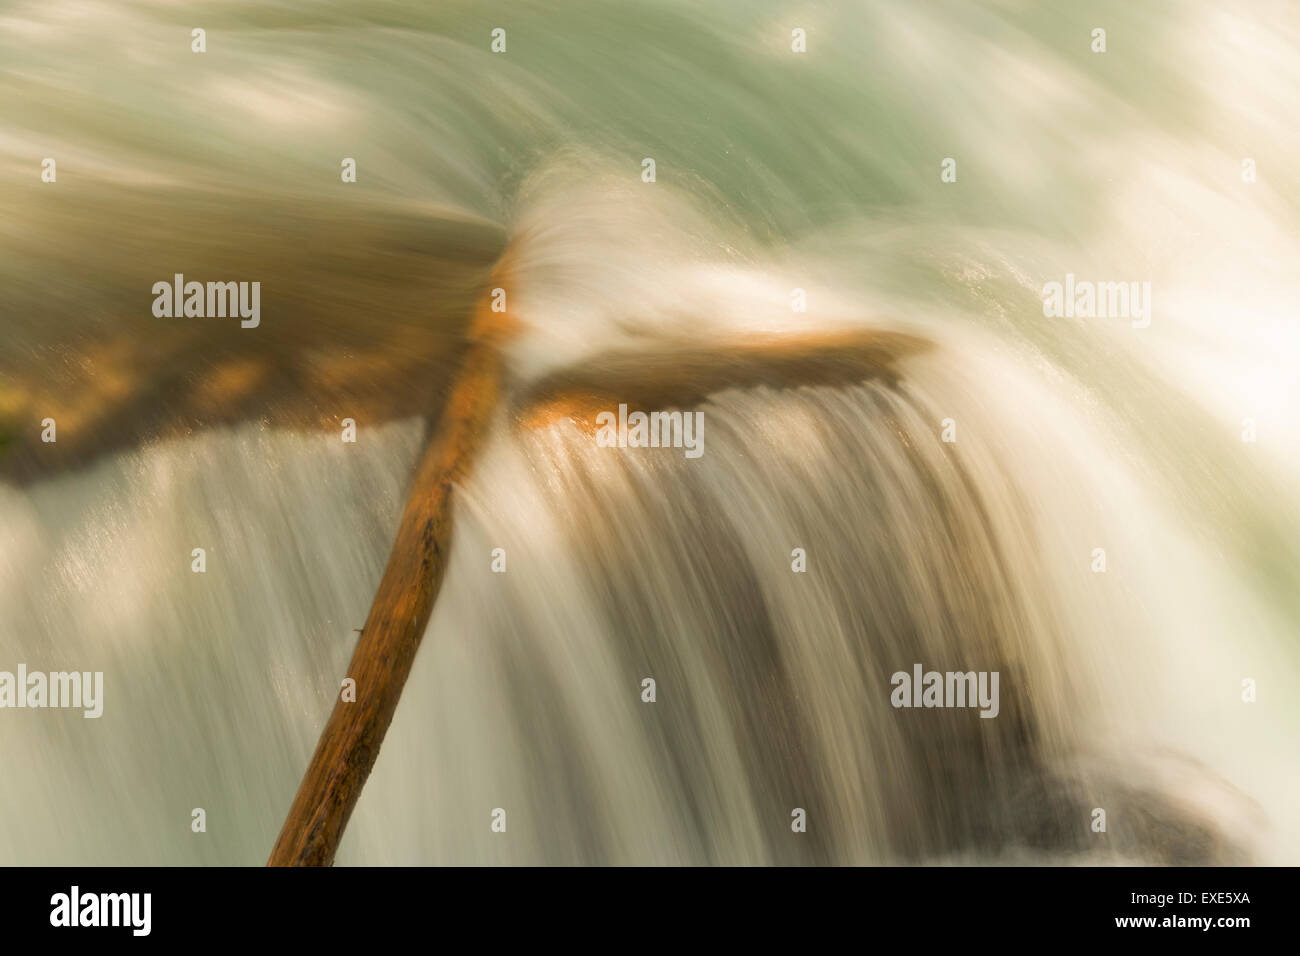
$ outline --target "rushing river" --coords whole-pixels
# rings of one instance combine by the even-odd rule
[[[19,3],[0,10],[0,670],[103,671],[103,713],[0,708],[0,863],[262,864],[334,700],[392,544],[412,475],[455,370],[469,309],[500,255],[510,259],[509,309],[523,330],[505,349],[509,397],[457,498],[451,564],[399,709],[341,846],[339,863],[1300,862],[1300,329],[1299,13],[1288,3],[551,2]],[[610,356],[643,355],[645,375],[667,375],[683,342],[717,362],[693,369],[703,450],[603,448],[571,420],[518,414],[537,382],[619,374]],[[739,343],[783,336],[880,333],[905,342],[887,364],[847,378],[814,361],[715,390]],[[262,282],[261,322],[152,316],[150,286],[173,276]],[[999,673],[999,712],[894,707],[890,675],[924,669]],[[1144,306],[1120,317],[1044,315],[1044,285],[1149,282]],[[359,423],[356,444],[339,440],[345,417]]]

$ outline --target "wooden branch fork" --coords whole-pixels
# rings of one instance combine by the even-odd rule
[[[336,701],[269,859],[268,866],[331,866],[347,823],[376,760],[432,612],[450,553],[453,487],[467,476],[504,393],[499,347],[518,327],[510,312],[493,313],[486,295],[476,308],[464,361],[439,425],[419,465],[388,562],[347,672],[357,685],[355,702]],[[591,432],[597,410],[622,403],[649,410],[696,404],[712,392],[731,387],[839,384],[879,377],[895,381],[894,364],[899,357],[929,346],[920,339],[888,332],[764,335],[702,351],[697,345],[657,350],[653,357],[619,352],[590,363],[592,370],[554,376],[538,385],[510,410],[517,424],[538,428],[564,418]],[[500,268],[488,287],[506,287]]]

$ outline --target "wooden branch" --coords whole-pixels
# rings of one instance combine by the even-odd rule
[[[597,413],[627,404],[631,410],[656,411],[696,406],[712,395],[730,388],[789,388],[824,385],[843,386],[869,380],[897,383],[901,360],[930,350],[932,343],[907,333],[872,331],[763,333],[729,340],[657,343],[653,352],[626,350],[596,354],[577,367],[560,369],[515,396],[510,413],[516,427],[535,428],[566,419],[588,433],[595,433]]]
[[[453,487],[466,477],[503,395],[502,372],[498,348],[516,327],[509,313],[493,313],[485,298],[475,315],[470,345],[438,429],[419,466],[388,563],[347,672],[356,682],[357,700],[336,702],[270,857],[268,866],[331,865],[345,828],[379,752],[430,617],[450,552]],[[692,347],[671,347],[651,356],[622,352],[595,358],[580,371],[559,373],[532,388],[510,410],[518,425],[541,428],[561,417],[587,428],[596,408],[627,401],[661,407],[701,402],[711,392],[731,387],[837,384],[877,377],[893,380],[898,359],[926,348],[929,343],[903,334],[866,332],[836,335],[796,334]]]
[[[418,468],[390,557],[347,672],[356,682],[356,701],[337,700],[269,859],[268,866],[331,866],[344,830],[380,750],[431,614],[450,553],[453,487],[465,477],[487,431],[502,389],[497,343],[511,323],[505,314],[491,313],[485,302],[480,306],[472,331],[473,339],[435,435]]]

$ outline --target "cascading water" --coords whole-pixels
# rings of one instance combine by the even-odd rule
[[[13,213],[0,231],[6,338],[0,348],[0,666],[105,672],[104,716],[14,709],[0,713],[0,860],[9,863],[262,863],[346,671],[462,335],[465,306],[500,253],[510,260],[510,307],[523,329],[504,354],[509,388],[485,449],[458,495],[451,564],[400,707],[342,844],[339,863],[1296,862],[1298,593],[1296,318],[1300,181],[1284,161],[1300,143],[1276,118],[1300,68],[1276,54],[1300,41],[1294,15],[1165,3],[1046,15],[1020,4],[632,5],[278,4],[169,7],[21,4],[0,17],[0,168]],[[685,348],[717,358],[695,374],[702,450],[602,448],[577,420],[529,413],[540,382],[620,381],[628,353],[665,376]],[[847,380],[815,362],[747,385],[722,384],[737,342],[836,331],[899,336],[892,361]],[[149,316],[149,286],[179,270],[263,281],[263,327]],[[1151,321],[1045,317],[1041,289],[1065,277],[1151,281]],[[890,675],[925,669],[999,672],[999,711],[894,708]],[[1143,37],[1143,54],[1087,52],[1093,15],[1115,36]],[[62,158],[55,198],[30,185],[30,156]],[[55,451],[37,440],[46,409],[67,426]],[[358,157],[357,193],[338,182],[336,155]],[[203,25],[210,59],[187,61],[186,34]],[[363,426],[357,445],[341,443],[334,422],[350,414]],[[808,29],[809,54],[791,61],[790,25]],[[1247,188],[1237,176],[1245,154],[1269,172]],[[159,88],[151,72],[165,63],[191,82]],[[508,29],[507,53],[488,52],[495,26]],[[953,155],[958,181],[940,182],[940,160]],[[1111,821],[1104,838],[1088,826],[1096,807]],[[507,835],[488,828],[494,808],[508,813]],[[1239,440],[1247,416],[1262,438]]]

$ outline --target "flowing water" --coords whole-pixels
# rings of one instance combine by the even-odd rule
[[[264,862],[331,706],[388,555],[414,466],[456,366],[470,304],[508,249],[510,309],[524,330],[505,350],[510,397],[457,501],[450,568],[401,704],[342,844],[339,863],[1298,862],[1300,650],[1300,330],[1300,133],[1294,127],[1300,17],[1284,2],[1228,11],[1207,3],[561,3],[4,3],[0,17],[0,669],[104,671],[104,716],[34,709],[0,711],[0,862],[250,864]],[[554,376],[615,374],[611,357],[635,351],[653,371],[685,341],[728,366],[734,342],[802,332],[893,332],[912,344],[893,363],[844,382],[816,366],[740,388],[700,385],[704,451],[601,448],[574,422],[516,415],[533,386]],[[174,274],[263,282],[262,327],[221,319],[154,319],[149,288]],[[1000,713],[891,707],[890,675],[914,666],[1000,673]],[[1042,287],[1068,274],[1097,281],[1151,281],[1151,322],[1043,316]],[[39,182],[41,157],[58,157],[58,182]],[[46,415],[60,422],[57,445],[38,441]],[[357,158],[358,183],[340,182],[340,158]],[[340,419],[359,421],[357,444],[339,441]],[[1108,52],[1089,51],[1094,26],[1108,29]],[[791,53],[791,28],[807,30],[808,53]],[[207,29],[207,53],[189,50],[191,28]],[[957,182],[939,181],[943,158],[957,158]],[[490,52],[492,28],[507,29],[507,52]]]

